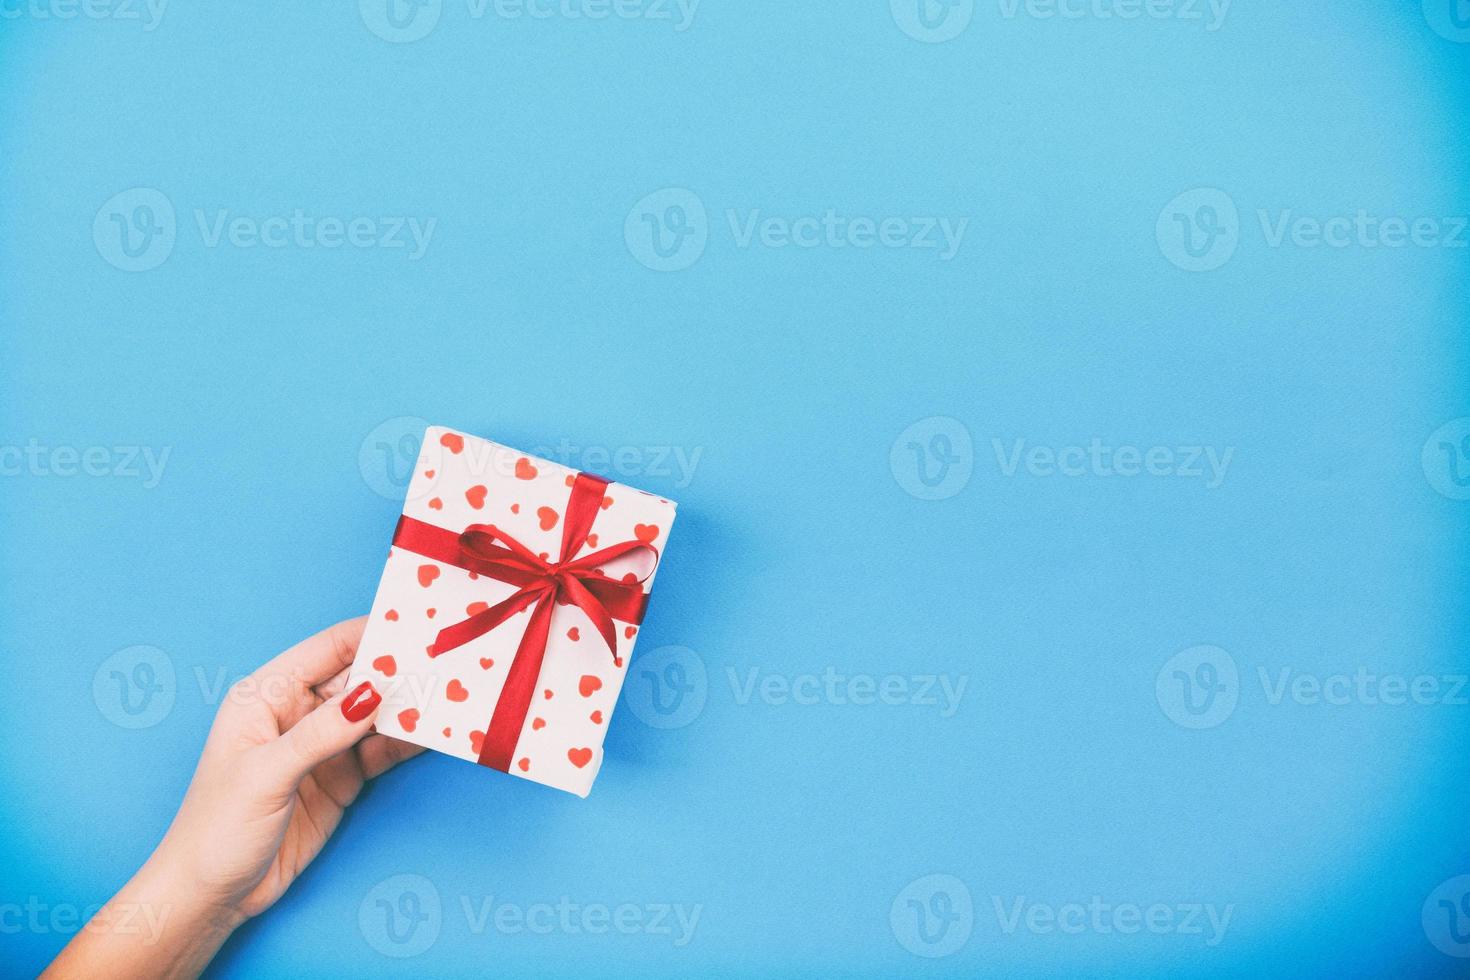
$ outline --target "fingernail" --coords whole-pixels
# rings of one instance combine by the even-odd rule
[[[381,702],[381,695],[375,689],[370,681],[364,681],[350,692],[341,703],[341,712],[348,722],[355,723],[368,716]]]

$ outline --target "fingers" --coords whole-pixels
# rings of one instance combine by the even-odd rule
[[[276,677],[286,676],[308,688],[325,682],[350,665],[355,655],[368,618],[364,616],[335,624],[304,640],[267,662],[252,675],[260,680]]]
[[[346,667],[326,681],[316,685],[315,692],[321,699],[325,700],[333,697],[344,690],[350,671],[350,667]]]
[[[382,701],[381,694],[368,682],[363,682],[351,691],[331,698],[307,714],[288,730],[265,746],[271,777],[281,792],[291,792],[311,770],[351,747],[368,734]]]
[[[424,751],[424,747],[383,735],[372,735],[361,743],[358,752],[365,778],[371,779],[389,770],[401,762],[413,757]]]

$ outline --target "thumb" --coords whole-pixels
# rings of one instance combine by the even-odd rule
[[[364,681],[348,692],[339,694],[318,706],[270,744],[278,777],[289,781],[292,790],[311,770],[349,748],[369,733],[382,701],[381,695],[369,681]]]

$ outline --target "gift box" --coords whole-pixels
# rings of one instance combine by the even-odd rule
[[[384,734],[586,797],[601,764],[603,742],[642,621],[648,594],[676,510],[671,501],[464,433],[431,426],[425,435],[376,596],[347,684],[370,680],[384,697],[375,727]]]

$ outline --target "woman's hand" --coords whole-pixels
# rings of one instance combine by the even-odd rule
[[[189,790],[159,850],[198,885],[212,903],[245,919],[258,914],[275,902],[324,845],[366,781],[421,750],[416,746],[380,735],[367,736],[382,698],[367,681],[343,694],[347,671],[361,639],[365,618],[336,625],[290,649],[232,687],[213,724]]]
[[[422,750],[416,746],[369,732],[382,698],[366,681],[350,692],[342,691],[366,621],[360,618],[335,625],[286,651],[232,687],[218,712],[185,798],[164,838],[146,864],[63,951],[44,976],[148,976],[197,974],[239,923],[269,908],[321,850],[366,781]],[[138,929],[140,921],[156,925],[152,931]]]

